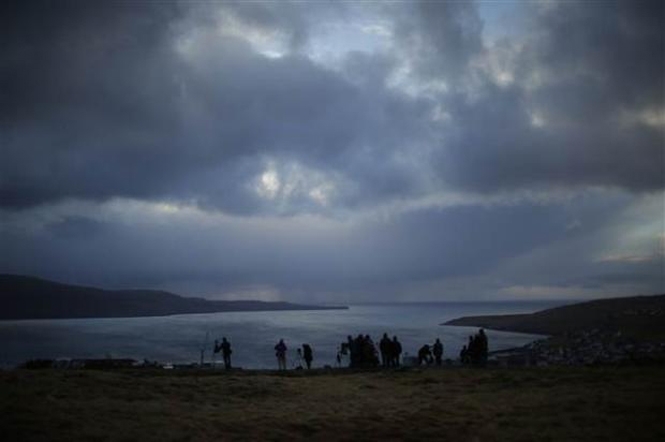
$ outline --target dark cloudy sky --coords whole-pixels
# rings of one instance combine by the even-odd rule
[[[665,5],[662,1],[380,2],[266,2],[30,1],[0,5],[0,273],[22,273],[68,282],[118,288],[147,287],[212,297],[323,302],[560,298],[582,298],[665,292],[665,158]]]

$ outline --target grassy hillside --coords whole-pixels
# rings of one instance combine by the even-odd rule
[[[477,326],[491,329],[551,335],[560,335],[570,332],[596,329],[606,332],[620,332],[625,336],[637,337],[641,340],[661,340],[665,338],[665,295],[656,295],[597,300],[559,307],[545,310],[531,314],[465,317],[446,322],[444,325]]]
[[[606,367],[508,370],[442,369],[356,373],[341,371],[334,374],[292,372],[286,375],[267,373],[173,371],[17,370],[0,373],[0,429],[14,441],[86,440],[107,441],[331,440],[348,441],[368,440],[527,441],[644,441],[665,440],[662,418],[665,413],[665,373],[660,367]]]

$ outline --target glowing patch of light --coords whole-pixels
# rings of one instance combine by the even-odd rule
[[[434,95],[444,94],[450,91],[450,85],[443,79],[439,79],[428,81],[416,81],[413,77],[413,70],[406,62],[392,72],[386,83],[389,88],[395,89],[411,97],[415,98]]]
[[[329,195],[331,190],[331,186],[326,185],[322,185],[314,188],[309,191],[309,197],[317,203],[322,206],[328,205],[329,199]]]
[[[515,298],[536,299],[543,299],[582,298],[580,299],[596,297],[601,293],[605,296],[626,296],[623,292],[610,291],[610,287],[603,287],[602,289],[590,288],[579,286],[568,286],[564,287],[560,286],[534,285],[516,285],[505,287],[498,290],[498,293],[507,297]]]
[[[659,255],[654,253],[650,254],[631,254],[628,253],[624,254],[613,254],[601,256],[596,262],[607,263],[644,263],[654,261],[658,259]]]
[[[264,50],[259,52],[261,53],[261,54],[268,58],[274,59],[278,59],[283,57],[285,54],[282,52],[274,50]]]
[[[361,31],[367,34],[375,35],[380,37],[387,38],[392,37],[392,33],[388,26],[384,24],[380,23],[369,23],[367,24],[363,24],[359,26]]]
[[[535,127],[540,128],[544,127],[546,124],[546,122],[544,118],[540,113],[536,111],[531,111],[529,117],[530,115],[530,124]]]
[[[328,207],[331,203],[336,191],[335,176],[330,176],[318,170],[309,168],[296,162],[282,162],[278,160],[270,160],[262,172],[253,181],[253,189],[258,196],[275,204],[274,209],[287,211],[294,208],[311,207],[312,203],[320,207]]]
[[[216,31],[221,38],[228,36],[240,39],[246,41],[253,47],[255,51],[269,58],[281,58],[286,52],[288,36],[282,32],[270,29],[261,28],[242,21],[235,16],[222,9],[219,18]]]
[[[642,121],[649,126],[660,127],[662,128],[665,127],[665,109],[661,109],[659,110],[655,110],[643,112],[641,116]]]
[[[662,129],[665,128],[665,108],[661,109],[648,109],[634,112],[628,111],[621,112],[620,119],[621,123],[631,126],[636,124],[649,126],[654,128],[658,128]]]
[[[176,205],[168,203],[159,203],[155,205],[155,209],[160,212],[165,213],[176,213],[180,211],[180,207]]]
[[[513,83],[514,81],[514,77],[511,72],[505,71],[500,71],[495,73],[495,79],[497,84],[504,87],[509,85]]]
[[[279,192],[281,187],[281,183],[279,177],[277,173],[274,169],[269,169],[264,172],[260,177],[256,190],[259,195],[264,198],[269,199],[275,199]]]

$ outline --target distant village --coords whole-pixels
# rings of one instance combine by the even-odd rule
[[[587,331],[571,332],[562,337],[542,339],[516,349],[494,352],[490,358],[490,363],[502,366],[539,366],[562,365],[571,366],[594,365],[633,364],[665,363],[665,342],[643,342],[632,339],[624,338],[620,332],[610,333],[597,329]]]

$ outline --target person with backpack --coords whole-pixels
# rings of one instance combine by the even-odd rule
[[[215,343],[215,347],[214,351],[215,353],[222,352],[225,369],[231,369],[231,358],[232,350],[230,344],[224,336],[220,344],[216,339]]]

